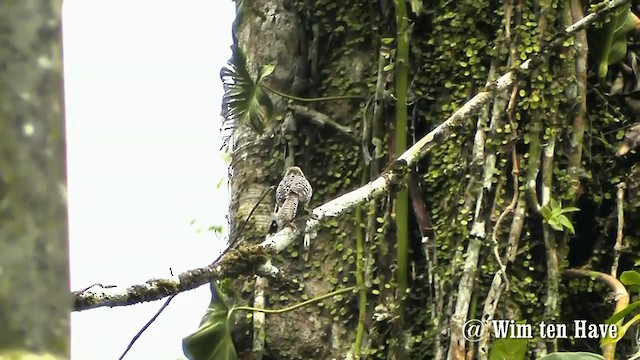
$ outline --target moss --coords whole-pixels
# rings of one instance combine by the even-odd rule
[[[255,273],[255,270],[260,266],[264,264],[271,255],[268,249],[259,245],[247,245],[241,244],[236,248],[231,250],[220,259],[219,264],[221,268],[225,269],[225,273],[221,274],[223,277],[232,278],[245,274]]]

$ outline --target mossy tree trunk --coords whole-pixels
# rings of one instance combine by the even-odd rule
[[[28,352],[69,358],[69,317],[71,301],[69,293],[66,187],[64,139],[61,28],[61,1],[25,0],[21,1],[3,1],[0,7],[0,102],[0,324],[0,357],[17,358]]]
[[[629,173],[628,165],[612,160],[617,122],[627,122],[616,103],[587,81],[587,45],[584,31],[550,56],[546,62],[455,130],[450,138],[430,151],[407,179],[410,200],[396,201],[397,192],[380,201],[372,202],[355,212],[327,222],[312,242],[309,260],[303,258],[302,240],[273,259],[272,264],[305,284],[297,289],[270,282],[265,293],[268,308],[280,308],[356,283],[365,287],[364,293],[342,296],[283,314],[266,316],[264,351],[251,340],[251,320],[246,320],[236,334],[240,351],[259,353],[269,359],[342,358],[355,351],[363,358],[485,358],[491,343],[465,344],[458,329],[466,319],[484,318],[571,323],[584,317],[601,324],[614,309],[603,301],[608,290],[599,283],[581,307],[574,303],[590,285],[568,284],[562,270],[588,263],[597,271],[607,272],[612,259],[604,250],[612,248],[607,217],[615,207],[615,185]],[[582,18],[588,4],[577,0],[416,2],[401,10],[399,2],[262,0],[244,3],[234,27],[236,44],[246,52],[250,71],[255,74],[260,66],[273,63],[276,72],[265,81],[271,88],[300,97],[359,95],[363,98],[306,102],[300,99],[286,100],[270,92],[276,102],[276,114],[264,135],[239,125],[234,134],[231,217],[232,238],[264,192],[277,184],[286,165],[300,166],[314,188],[313,208],[379,175],[387,162],[399,154],[398,139],[408,139],[409,145],[432,130],[491,81],[542,49],[554,34]],[[238,241],[253,244],[261,241],[267,232],[275,196],[271,195],[256,210]],[[352,135],[297,117],[293,124],[287,119],[293,104],[308,106],[352,131]],[[598,340],[580,345],[563,340],[529,345],[528,351],[539,355],[556,350],[597,350]],[[555,206],[579,206],[581,214],[572,224],[547,214]],[[256,286],[252,277],[238,283],[245,301],[253,301]],[[637,229],[628,225],[629,246],[637,249]],[[586,127],[587,112],[604,121]],[[406,11],[407,25],[396,26],[404,17],[395,17],[397,10]],[[407,111],[398,111],[398,99],[404,99],[405,89]],[[622,270],[629,268],[634,259],[622,257]],[[397,76],[408,64],[408,79]],[[408,275],[408,293],[398,293],[404,286]],[[638,217],[637,210],[631,210],[626,216]]]

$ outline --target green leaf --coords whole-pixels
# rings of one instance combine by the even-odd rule
[[[613,324],[621,320],[627,315],[632,312],[637,308],[640,306],[640,301],[636,301],[628,305],[620,311],[611,316],[610,318],[606,320],[607,325],[608,324]]]
[[[271,65],[262,66],[259,71],[256,80],[252,79],[246,66],[246,58],[243,52],[238,46],[232,47],[233,53],[231,58],[226,66],[222,68],[220,75],[224,88],[224,92],[222,104],[223,129],[233,129],[239,124],[244,124],[248,126],[256,132],[262,134],[266,125],[272,118],[274,109],[274,105],[262,85],[263,80],[274,71],[275,67]]]
[[[211,287],[212,298],[206,313],[201,322],[200,326],[193,334],[189,335],[183,339],[183,351],[189,360],[237,360],[236,350],[231,337],[230,310],[226,303],[227,297],[223,294],[218,285],[214,282]]]
[[[604,357],[598,354],[583,352],[555,352],[557,353],[552,353],[541,357],[536,360],[604,360]]]
[[[617,337],[615,338],[605,337],[607,338],[602,339],[601,344],[602,346],[617,342],[622,339],[630,327],[640,320],[640,314],[637,314],[637,315],[623,325],[618,327]]]
[[[548,223],[554,230],[559,231],[563,231],[563,227],[562,226],[559,222],[557,218],[550,218],[549,220],[548,218]]]
[[[551,211],[548,206],[545,206],[541,208],[541,213],[542,211],[543,218],[547,220],[551,218]]]
[[[412,12],[417,15],[420,15],[422,8],[423,7],[422,0],[410,0],[410,4]]]
[[[490,349],[490,360],[521,360],[525,359],[526,353],[527,343],[527,339],[507,338],[500,338],[492,342]]]
[[[603,27],[590,30],[588,35],[589,45],[589,51],[593,54],[597,64],[597,73],[598,77],[601,81],[605,81],[608,71],[608,66],[615,64],[623,60],[627,51],[627,38],[630,32],[633,30],[638,19],[631,11],[629,6],[622,6],[614,12],[609,21]]]
[[[551,211],[551,216],[549,217],[554,218],[560,216],[562,213],[563,212],[561,208],[552,208]]]
[[[630,270],[632,271],[624,271],[620,276],[620,280],[623,284],[628,285],[640,285],[640,274],[636,271]]]
[[[222,233],[224,229],[222,225],[211,225],[208,229],[208,231],[212,231],[218,234],[220,234]]]
[[[576,207],[564,207],[566,208],[562,208],[562,213],[576,212],[581,210],[580,209]]]
[[[275,67],[274,65],[270,64],[269,64],[261,67],[258,74],[257,82],[259,82],[264,78],[270,75],[274,71]]]
[[[570,220],[564,215],[560,215],[556,218],[559,223],[560,224],[569,230],[571,234],[575,234],[575,231],[573,226]]]
[[[221,177],[215,187],[216,189],[220,189],[225,183],[226,178],[225,177]]]

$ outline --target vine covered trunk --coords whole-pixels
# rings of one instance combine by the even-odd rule
[[[578,0],[505,1],[349,1],[260,0],[239,2],[234,29],[234,57],[229,61],[240,81],[226,83],[229,109],[236,106],[228,142],[232,152],[230,225],[233,247],[259,244],[272,235],[276,186],[289,166],[300,167],[313,188],[312,209],[391,171],[401,172],[404,181],[383,198],[372,197],[348,213],[322,220],[318,231],[301,235],[292,245],[268,258],[292,283],[248,275],[231,282],[240,303],[268,309],[281,309],[310,300],[294,310],[275,313],[235,312],[234,343],[241,358],[287,359],[378,358],[489,359],[489,353],[506,347],[486,332],[472,343],[463,331],[467,320],[508,320],[572,325],[577,318],[601,324],[614,313],[614,306],[607,301],[611,286],[619,274],[633,268],[639,243],[636,155],[623,156],[615,150],[623,139],[636,146],[624,129],[638,114],[629,98],[636,92],[635,51],[625,45],[637,22],[624,4],[586,30],[565,37],[565,30],[600,8]],[[600,347],[599,339],[576,341],[566,337],[505,345],[533,358],[557,351],[593,351]],[[395,160],[409,147],[438,127],[461,108],[467,115],[436,136],[416,165],[405,168]],[[526,69],[502,89],[495,81],[518,68]],[[238,111],[239,98],[229,95],[245,86],[249,90],[244,111]],[[617,354],[632,354],[634,343],[622,339]],[[613,24],[620,19],[633,22],[622,36]],[[355,290],[315,301],[319,296],[353,286]],[[614,58],[614,41],[625,43],[622,57]],[[610,359],[616,346],[604,345],[602,352]],[[471,99],[482,106],[461,107]]]

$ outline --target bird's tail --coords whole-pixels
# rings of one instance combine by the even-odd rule
[[[298,211],[299,201],[298,196],[292,194],[286,198],[282,205],[278,210],[276,216],[276,220],[279,231],[285,226],[291,223],[295,218]]]

